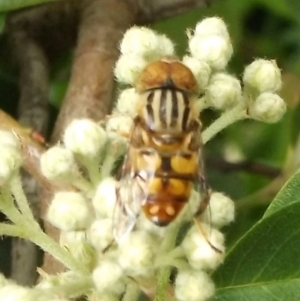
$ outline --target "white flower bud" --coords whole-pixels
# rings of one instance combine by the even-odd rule
[[[124,115],[114,114],[116,115],[113,115],[107,120],[106,125],[106,129],[108,133],[116,133],[121,136],[129,138],[133,127],[133,120],[130,116]]]
[[[157,237],[164,238],[166,233],[168,229],[168,227],[164,227],[158,226],[156,225],[147,218],[144,214],[140,214],[138,217],[136,225],[136,228],[139,230],[147,232],[147,233],[155,235]]]
[[[121,113],[124,114],[134,117],[137,115],[137,104],[139,100],[139,95],[135,90],[135,88],[127,88],[129,89],[124,89],[120,94],[117,101],[116,110]]]
[[[259,95],[253,102],[249,104],[249,108],[248,112],[250,117],[257,120],[269,123],[274,123],[279,121],[282,117],[286,111],[286,105],[283,99],[278,95],[270,92],[266,92]]]
[[[18,171],[21,165],[22,161],[21,155],[17,148],[13,147],[9,145],[3,145],[2,147],[1,145],[0,158],[0,185],[2,185],[10,179],[14,173]]]
[[[225,249],[224,244],[224,237],[222,233],[217,230],[206,225],[201,222],[201,230],[195,225],[189,230],[187,235],[182,243],[182,247],[190,264],[194,269],[205,270],[212,270],[216,268],[223,262]]]
[[[11,148],[19,149],[20,147],[20,143],[16,136],[12,131],[0,130],[0,147],[4,146],[2,145],[13,147]]]
[[[45,177],[51,180],[59,180],[68,182],[80,174],[79,173],[78,168],[72,151],[61,146],[56,146],[49,148],[46,152],[42,154],[40,162],[42,172]]]
[[[159,45],[157,49],[156,48],[157,54],[157,59],[160,59],[164,57],[171,57],[175,55],[174,45],[173,43],[167,36],[163,35],[158,35],[158,39]]]
[[[276,61],[271,60],[258,59],[245,68],[243,79],[245,86],[261,93],[264,92],[275,92],[280,90],[282,84],[281,79],[281,74],[280,70],[277,66]]]
[[[99,219],[94,221],[91,226],[88,233],[90,242],[94,246],[96,250],[101,251],[103,250],[114,240],[112,228],[113,228],[112,223],[112,218],[105,218],[103,219]]]
[[[224,69],[228,62],[233,52],[233,48],[229,39],[225,39],[218,35],[214,35],[203,37],[195,35],[189,41],[189,47],[191,55],[201,61],[207,62],[212,68],[216,70],[220,70]]]
[[[188,202],[187,211],[186,209],[189,222],[198,211],[202,200],[200,192],[193,189],[190,195],[189,204]]]
[[[87,239],[87,233],[84,231],[70,231],[68,232],[62,232],[60,238],[60,245],[70,252],[76,260],[82,263],[82,264],[91,268],[93,267],[95,260],[95,256],[94,249],[89,243]]]
[[[129,29],[125,32],[124,36],[121,42],[120,49],[121,53],[126,55],[131,54],[142,56],[146,56],[150,55],[158,49],[160,45],[160,41],[159,36],[156,32],[148,28],[144,27],[140,27],[134,26]]]
[[[125,288],[123,277],[123,271],[121,267],[116,263],[112,261],[103,259],[100,264],[93,272],[93,275],[92,275],[94,283],[96,287],[99,292],[111,292],[119,294],[123,292]]]
[[[94,198],[92,199],[92,203],[95,210],[97,216],[102,217],[112,217],[114,211],[117,195],[116,197],[117,181],[113,178],[107,178],[101,182],[97,188]]]
[[[90,224],[92,219],[92,215],[90,210],[84,198],[80,193],[74,192],[59,192],[55,194],[55,195],[49,207],[47,215],[47,219],[55,226],[60,229],[65,231],[82,230],[86,229]]]
[[[0,273],[0,288],[1,288],[9,283],[8,279],[6,279],[4,275]]]
[[[203,37],[207,36],[216,35],[221,35],[219,36],[226,38],[224,39],[229,39],[229,34],[225,23],[221,18],[217,17],[209,17],[211,18],[206,18],[197,24],[195,30],[195,35]]]
[[[224,73],[215,73],[212,77],[206,90],[206,96],[207,100],[213,107],[217,109],[224,110],[231,108],[237,105],[242,99],[242,94],[240,82],[234,77]]]
[[[155,241],[151,235],[143,231],[132,231],[119,245],[119,263],[124,270],[130,275],[133,276],[148,275],[153,273],[154,246],[156,245]]]
[[[148,63],[143,57],[137,55],[131,54],[126,54],[122,55],[121,55],[116,63],[114,71],[116,78],[119,82],[127,84],[134,85],[138,77],[144,68],[145,68]]]
[[[99,154],[107,139],[105,131],[95,122],[91,120],[87,119],[79,119],[77,120],[73,120],[68,126],[65,131],[63,139],[65,145],[67,149],[69,149],[76,154],[88,158],[96,158]]]
[[[69,285],[67,284],[77,281],[79,281],[82,277],[83,276],[73,271],[68,271],[58,274],[47,274],[43,271],[41,275],[43,278],[35,287],[39,289],[46,290],[52,289],[58,286]]]
[[[185,270],[183,271],[179,270],[175,283],[175,294],[176,298],[180,301],[206,301],[214,295],[215,289],[214,285],[212,281],[206,273],[202,271]]]
[[[33,290],[23,287],[13,284],[8,284],[0,289],[0,300],[7,301],[35,301],[39,300],[37,295]]]
[[[108,139],[107,156],[112,156],[116,159],[118,159],[120,156],[125,154],[128,149],[128,139],[129,137],[126,138],[116,133],[112,132],[111,132],[109,133],[108,134]],[[110,173],[107,175],[110,176]]]
[[[203,220],[215,227],[220,228],[228,224],[234,220],[235,211],[234,204],[234,203],[230,198],[223,194],[219,192],[213,192],[210,198],[209,205],[204,212],[201,217],[201,220]]]
[[[93,292],[93,294],[91,300],[106,301],[120,301],[120,296],[117,294],[115,294],[107,292],[103,293],[103,291],[101,294],[101,292],[97,294],[97,292]]]
[[[211,73],[211,69],[209,65],[206,62],[202,61],[190,56],[184,56],[182,61],[184,65],[186,65],[193,73],[201,90],[205,88],[207,85],[209,81]]]

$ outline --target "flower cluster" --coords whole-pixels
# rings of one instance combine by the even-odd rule
[[[67,190],[55,192],[45,218],[61,231],[60,246],[43,232],[34,219],[23,191],[18,172],[21,162],[18,139],[12,133],[0,132],[1,155],[0,160],[0,209],[12,223],[1,224],[0,235],[12,235],[30,239],[65,265],[69,271],[52,277],[41,272],[43,279],[34,289],[25,289],[0,277],[0,296],[14,295],[11,300],[64,300],[84,295],[90,300],[119,300],[123,296],[124,300],[136,300],[141,289],[150,296],[157,285],[157,294],[163,294],[170,285],[174,285],[174,298],[180,301],[203,301],[212,297],[215,289],[209,274],[223,262],[225,254],[224,237],[220,229],[234,220],[234,202],[222,193],[214,192],[210,193],[210,204],[200,216],[194,217],[202,201],[200,191],[193,190],[188,203],[175,221],[166,227],[156,226],[143,215],[140,206],[130,216],[125,214],[127,204],[121,194],[135,197],[131,186],[117,180],[112,176],[127,150],[139,99],[134,84],[141,71],[151,62],[175,55],[174,45],[168,38],[147,28],[133,27],[126,32],[120,46],[121,54],[115,68],[116,80],[131,86],[120,93],[114,112],[103,127],[88,119],[74,120],[66,129],[61,143],[48,149],[42,156],[40,164],[43,175],[51,181],[60,183]],[[204,143],[228,125],[243,118],[251,118],[267,122],[274,122],[280,119],[285,110],[285,103],[276,93],[281,85],[280,72],[274,61],[257,60],[245,69],[242,86],[238,79],[226,73],[225,68],[232,54],[232,45],[224,22],[218,18],[208,18],[198,23],[194,32],[189,34],[189,51],[182,61],[193,73],[203,95],[195,101],[199,111],[211,107],[225,112],[202,133]],[[190,222],[184,238],[178,244],[177,235]],[[177,275],[173,284],[169,283],[172,268],[177,268]]]

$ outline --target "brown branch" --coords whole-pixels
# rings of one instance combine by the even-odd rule
[[[44,188],[47,190],[66,190],[75,189],[65,185],[51,182],[42,175],[40,168],[40,158],[46,149],[44,145],[40,143],[42,140],[33,129],[24,126],[2,110],[0,108],[0,130],[10,131],[15,134],[21,145],[22,163],[23,168],[30,173],[35,180],[39,183],[39,186]],[[38,139],[35,138],[38,137]]]
[[[274,167],[261,163],[250,161],[236,162],[238,163],[229,162],[221,158],[208,158],[206,161],[208,169],[209,168],[214,168],[224,172],[241,171],[251,173],[259,174],[269,178],[274,178],[280,175],[282,171],[278,168]]]
[[[152,23],[159,20],[177,15],[185,12],[192,9],[208,6],[213,0],[154,0],[150,1],[146,0],[139,0],[139,6],[140,10],[138,23]]]
[[[111,104],[113,85],[113,70],[114,64],[118,56],[118,44],[124,32],[130,25],[134,23],[136,10],[134,5],[129,6],[127,1],[93,0],[87,0],[82,2],[81,16],[80,23],[78,40],[72,70],[70,82],[66,96],[64,100],[57,120],[53,135],[53,141],[58,141],[67,124],[75,118],[87,117],[96,120],[101,120],[109,111]]]
[[[20,96],[18,106],[18,113],[19,121],[23,124],[33,128],[45,135],[47,133],[48,121],[48,86],[49,78],[48,62],[45,51],[26,29],[26,27],[19,26],[20,22],[15,22],[12,14],[7,24],[10,32],[9,38],[10,46],[13,52],[18,65]],[[29,241],[17,238],[12,238],[12,253],[11,278],[23,285],[33,285],[36,281],[37,277],[36,268],[38,264],[39,254],[38,249],[34,244]],[[39,196],[39,188],[38,183],[26,170],[22,170],[22,176],[23,188],[31,207],[35,217],[39,220],[39,210],[38,206]]]
[[[133,2],[128,5],[129,1],[107,0],[87,0],[82,2],[78,39],[69,87],[56,123],[52,139],[54,141],[59,140],[65,128],[69,122],[76,118],[90,118],[96,120],[102,119],[108,112],[111,105],[113,86],[113,70],[114,64],[118,56],[118,45],[123,33],[130,25],[134,23],[136,10]],[[53,259],[49,254],[45,254],[43,269],[49,273],[54,273],[64,268],[54,263]],[[58,238],[59,232],[46,222],[45,227],[46,232],[53,237]],[[48,205],[48,201],[45,197],[42,206],[42,214],[45,212]]]

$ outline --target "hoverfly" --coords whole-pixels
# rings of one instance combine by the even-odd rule
[[[192,189],[196,186],[202,186],[201,203],[198,213],[202,212],[209,203],[209,193],[205,183],[202,164],[202,151],[201,126],[198,119],[199,113],[195,106],[195,102],[199,94],[199,88],[196,80],[190,69],[178,61],[163,59],[149,64],[141,73],[136,83],[135,88],[139,96],[134,123],[131,133],[128,150],[123,166],[117,193],[117,208],[114,219],[114,233],[117,241],[134,227],[137,218],[141,211],[145,214],[146,218],[159,226],[166,226],[174,220],[188,202]]]

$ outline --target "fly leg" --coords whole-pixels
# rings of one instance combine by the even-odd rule
[[[201,224],[200,215],[207,209],[211,215],[209,204],[212,191],[205,178],[204,166],[203,161],[203,147],[201,133],[201,124],[196,122],[192,125],[190,142],[188,146],[190,151],[196,151],[197,149],[198,155],[198,171],[196,177],[196,186],[200,187],[201,193],[199,191],[199,197],[201,198],[199,206],[194,216],[194,221],[197,227],[207,242],[213,250],[219,253],[223,252],[216,247],[210,242],[208,233],[205,230]]]
[[[201,195],[201,201],[198,209],[194,216],[194,221],[196,226],[203,236],[209,245],[214,251],[218,253],[222,253],[223,252],[216,247],[210,242],[208,233],[207,233],[203,227],[199,218],[201,215],[205,210],[209,210],[209,204],[211,193],[211,189],[202,174],[201,173],[198,177],[200,183],[202,188]],[[208,214],[211,214],[210,210]]]

